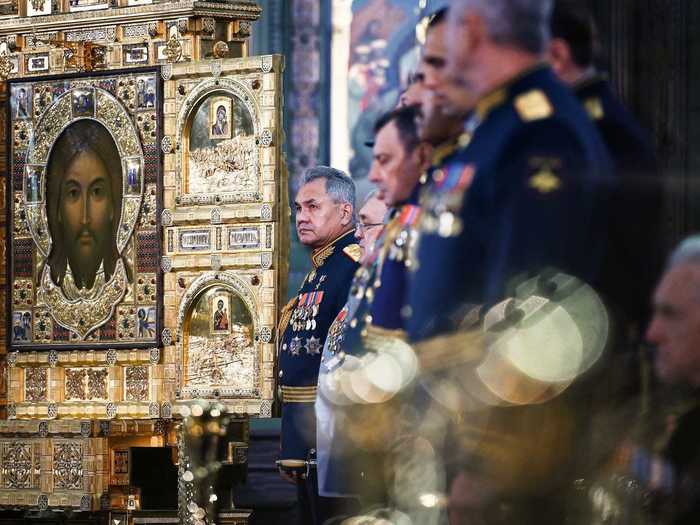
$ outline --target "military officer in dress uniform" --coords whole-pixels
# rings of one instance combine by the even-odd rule
[[[551,2],[544,0],[462,0],[451,3],[448,18],[448,67],[451,83],[478,100],[465,127],[465,146],[432,171],[421,200],[416,261],[410,280],[404,323],[421,359],[427,344],[454,334],[459,328],[472,327],[478,313],[514,295],[515,285],[550,268],[595,283],[606,244],[606,192],[611,176],[611,162],[601,138],[579,102],[543,61],[548,44]],[[553,428],[553,442],[568,440],[570,424],[554,424],[559,414],[567,414],[555,402],[531,407],[485,410],[487,421],[496,423],[492,433],[482,432],[482,440],[493,445],[492,450],[505,443],[501,453],[469,462],[458,478],[460,486],[490,488],[461,495],[477,510],[502,501],[506,494],[528,494],[527,511],[518,522],[542,522],[542,514],[553,507],[531,503],[549,494],[568,473],[567,466],[544,458],[530,479],[515,474],[527,471],[533,436],[523,432],[530,424]],[[463,349],[458,338],[451,339],[450,354],[457,354]],[[448,89],[445,95],[456,108],[469,102],[456,99]],[[527,486],[519,486],[502,474],[510,470]],[[468,435],[457,429],[455,442]],[[560,470],[556,475],[549,469],[553,465]],[[507,445],[522,441],[522,446]]]
[[[548,42],[550,1],[499,0],[495,1],[463,0],[450,7],[450,43],[454,48],[448,58],[455,81],[480,99],[465,128],[474,132],[470,142],[449,165],[433,171],[424,195],[417,266],[410,289],[410,308],[406,311],[411,338],[419,340],[454,329],[462,319],[453,317],[470,304],[494,304],[504,298],[509,280],[524,272],[537,272],[551,266],[590,282],[597,274],[605,243],[605,210],[603,191],[610,179],[610,160],[600,137],[577,100],[542,61]]]
[[[321,354],[330,325],[345,303],[352,278],[359,265],[361,250],[354,237],[355,223],[355,185],[351,178],[339,170],[321,166],[309,169],[304,176],[303,183],[295,199],[297,232],[300,242],[312,249],[311,257],[313,266],[296,295],[282,310],[278,329],[279,339],[279,383],[282,406],[281,453],[278,463],[283,477],[297,484],[301,514],[300,521],[304,525],[320,523],[320,513],[327,502],[318,497],[315,469],[315,426],[314,405]]]
[[[364,505],[384,501],[382,460],[385,453],[388,419],[378,426],[377,411],[362,409],[388,400],[411,380],[405,370],[382,371],[390,378],[403,377],[402,384],[392,391],[387,391],[384,386],[367,384],[367,372],[384,352],[392,354],[395,363],[401,363],[405,337],[400,311],[404,301],[407,267],[410,262],[408,255],[412,241],[411,229],[419,214],[416,191],[421,177],[430,164],[432,147],[418,138],[416,125],[417,107],[404,107],[381,116],[375,126],[374,157],[368,180],[376,184],[378,197],[393,209],[389,221],[375,247],[354,278],[346,306],[336,318],[329,332],[322,359],[317,404],[319,455],[319,488],[321,494],[349,497],[362,496]],[[350,404],[355,404],[359,409],[343,409]]]
[[[577,2],[558,0],[555,5],[551,23],[552,37],[549,53],[553,69],[562,81],[571,86],[599,130],[613,160],[616,174],[616,184],[609,224],[611,240],[600,285],[601,291],[612,305],[624,336],[638,342],[649,315],[647,301],[659,276],[662,262],[657,254],[663,253],[660,228],[662,224],[662,194],[657,159],[649,138],[626,108],[616,98],[605,75],[598,72],[594,63],[597,44],[597,32],[593,17],[586,7]]]

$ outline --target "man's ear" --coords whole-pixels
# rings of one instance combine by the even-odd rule
[[[572,62],[571,55],[571,50],[568,44],[562,38],[555,38],[551,40],[549,47],[548,59],[555,73],[560,77],[570,68]]]
[[[470,12],[465,14],[461,21],[461,23],[466,27],[466,34],[468,54],[471,55],[475,52],[475,50],[481,47],[487,39],[488,32],[483,19],[480,15],[474,12]]]
[[[427,170],[431,166],[433,157],[434,149],[432,145],[426,142],[419,143],[414,152],[416,163],[421,173]]]
[[[354,209],[351,203],[342,203],[342,210],[341,225],[346,226],[351,225],[353,221]]]

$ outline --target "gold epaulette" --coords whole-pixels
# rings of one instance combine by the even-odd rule
[[[346,255],[355,262],[359,262],[362,256],[362,249],[359,244],[352,244],[345,247],[342,251]]]
[[[286,386],[281,386],[282,400],[283,403],[315,403],[317,391],[317,386],[306,386],[302,387]]]
[[[536,89],[524,93],[516,97],[514,101],[514,105],[517,113],[523,121],[528,122],[545,119],[551,117],[554,111],[552,105],[544,92],[538,89]]]

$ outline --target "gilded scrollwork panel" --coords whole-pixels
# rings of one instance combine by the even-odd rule
[[[65,442],[63,443],[54,443],[53,448],[53,481],[54,489],[73,490],[82,490],[84,486],[83,457],[83,444],[79,442]]]
[[[48,381],[48,369],[45,367],[31,367],[25,369],[25,401],[34,402],[42,402],[47,401]]]
[[[149,370],[147,366],[133,366],[125,368],[125,399],[128,401],[144,401],[148,400],[149,374]]]
[[[2,487],[8,489],[29,489],[33,487],[33,475],[34,462],[31,443],[22,442],[4,442],[2,445]]]

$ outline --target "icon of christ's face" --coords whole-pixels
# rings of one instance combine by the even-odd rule
[[[92,288],[100,264],[109,253],[114,219],[114,210],[110,177],[104,162],[94,151],[88,149],[79,153],[68,163],[60,190],[58,218],[69,264],[77,285]]]

